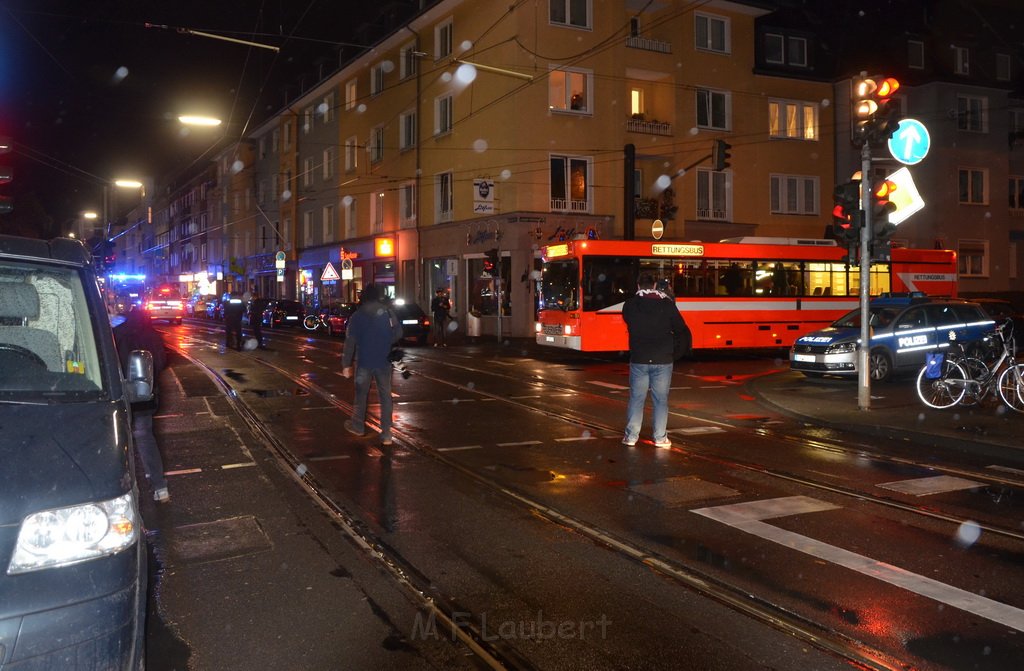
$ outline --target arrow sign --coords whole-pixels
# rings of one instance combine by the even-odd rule
[[[914,165],[922,161],[928,153],[930,146],[930,135],[924,124],[915,119],[907,118],[900,121],[897,130],[888,141],[888,147],[891,155],[898,161],[906,165]]]

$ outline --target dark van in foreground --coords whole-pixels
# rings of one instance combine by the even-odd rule
[[[123,381],[106,310],[91,265],[92,258],[80,241],[65,239],[49,241],[0,236],[0,571],[0,668],[63,669],[138,669],[144,666],[146,591],[146,555],[134,475],[129,403],[152,396],[152,359],[148,352],[132,353],[130,382]]]

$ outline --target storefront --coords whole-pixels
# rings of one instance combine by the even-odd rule
[[[351,241],[341,245],[326,246],[302,251],[299,256],[299,267],[298,282],[299,298],[310,310],[335,303],[348,303],[357,302],[363,287],[370,282],[381,285],[387,295],[392,297],[396,296],[397,266],[395,238],[391,236],[380,236],[367,240]]]

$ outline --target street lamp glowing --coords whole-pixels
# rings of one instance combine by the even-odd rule
[[[98,214],[93,211],[85,211],[82,216],[88,220],[94,220],[98,218]]]
[[[195,115],[182,115],[177,118],[182,124],[198,126],[213,127],[219,126],[222,122],[221,119],[211,117]]]
[[[143,183],[137,180],[131,179],[116,179],[114,182],[115,186],[122,188],[134,188],[136,189],[143,188]]]

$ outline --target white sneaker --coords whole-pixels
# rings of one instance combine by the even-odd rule
[[[655,447],[659,448],[663,448],[667,449],[672,447],[672,443],[667,436],[663,438],[655,440],[654,443]]]
[[[168,502],[170,499],[168,488],[164,487],[154,491],[154,500],[158,502],[163,503]]]
[[[623,437],[622,444],[630,447],[635,446],[637,442],[637,441],[636,437],[631,439],[627,437]]]

